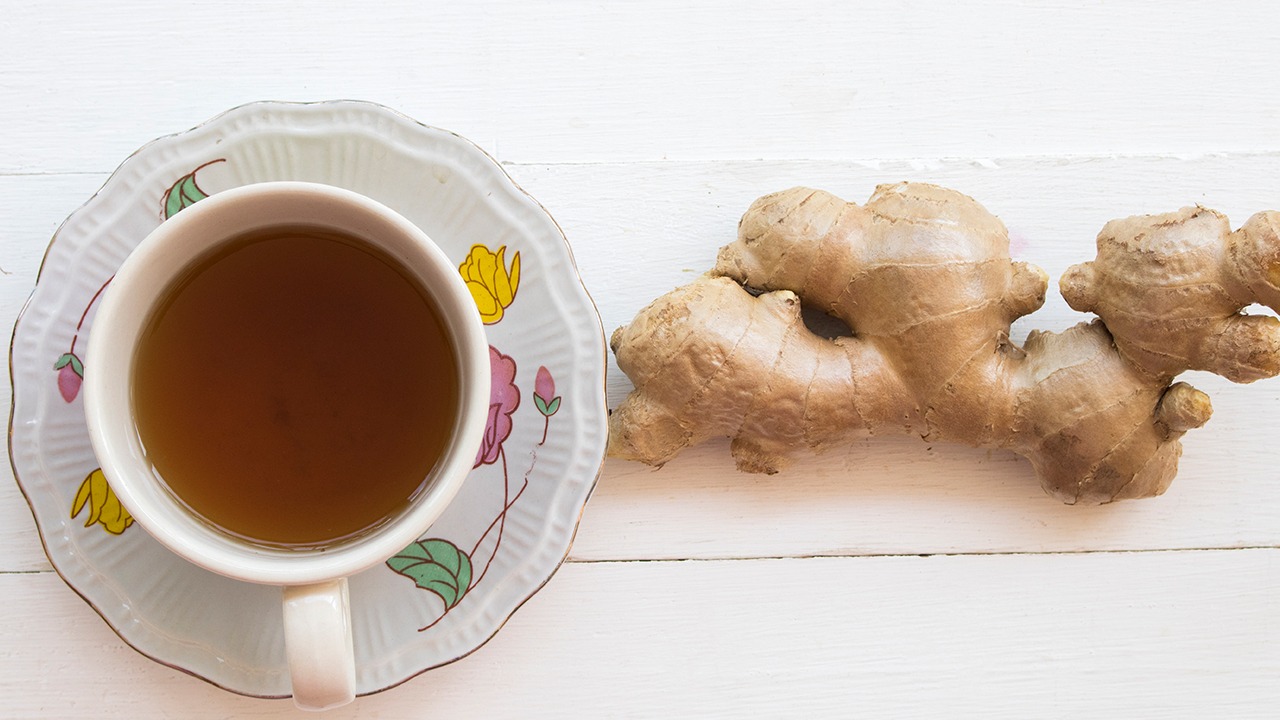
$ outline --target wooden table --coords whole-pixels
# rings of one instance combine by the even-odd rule
[[[696,9],[683,2],[442,4],[97,2],[8,3],[0,11],[0,311],[11,323],[24,304],[51,233],[135,147],[248,101],[356,98],[380,102],[476,141],[553,214],[566,233],[607,332],[626,322],[652,298],[706,270],[754,197],[801,183],[863,201],[877,183],[909,179],[947,184],[975,197],[1009,226],[1015,255],[1058,277],[1069,264],[1093,258],[1093,238],[1107,219],[1200,203],[1226,212],[1237,226],[1255,211],[1280,208],[1280,12],[1274,4],[953,3],[710,3]],[[1280,711],[1280,379],[1243,387],[1194,372],[1190,380],[1214,397],[1214,419],[1186,437],[1180,476],[1165,497],[1101,507],[1065,507],[1041,494],[1028,463],[1013,455],[896,437],[867,440],[768,477],[737,475],[722,441],[690,451],[659,471],[617,460],[606,463],[568,562],[490,643],[466,659],[330,714],[334,717],[1105,717],[1268,718]],[[0,717],[276,717],[296,714],[289,702],[245,699],[148,660],[127,647],[51,570],[17,485],[4,481],[0,495]],[[1052,292],[1042,311],[1014,325],[1015,340],[1034,327],[1059,330],[1083,319]],[[611,362],[607,399],[614,407],[631,386]]]

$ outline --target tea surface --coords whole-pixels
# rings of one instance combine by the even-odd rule
[[[441,317],[422,289],[393,260],[355,238],[305,227],[288,227],[250,233],[200,263],[170,290],[149,323],[137,350],[133,388],[137,428],[149,462],[179,500],[209,522],[234,535],[269,545],[321,547],[373,528],[402,510],[417,495],[450,439],[458,400],[456,360]]]

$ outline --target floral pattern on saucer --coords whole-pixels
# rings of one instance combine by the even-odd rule
[[[100,298],[126,254],[158,223],[215,192],[260,181],[303,180],[345,187],[381,201],[417,224],[453,258],[486,323],[493,381],[486,432],[471,475],[451,506],[423,537],[390,560],[351,579],[358,693],[377,692],[479,648],[553,574],[563,560],[603,459],[606,431],[604,396],[605,345],[598,316],[578,277],[567,245],[554,221],[483,152],[459,136],[420,124],[382,106],[353,102],[308,104],[258,103],[237,108],[187,132],[159,139],[128,158],[95,196],[65,222],[52,240],[34,292],[15,329],[12,354],[14,402],[10,438],[11,459],[51,561],[70,586],[90,603],[125,641],[148,656],[237,693],[265,697],[289,695],[277,588],[241,583],[199,569],[171,554],[140,529],[116,499],[90,450],[78,391],[88,359],[80,354]]]

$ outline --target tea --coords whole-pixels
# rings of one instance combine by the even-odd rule
[[[133,385],[136,428],[148,462],[176,498],[208,522],[235,536],[273,546],[317,547],[354,537],[397,515],[419,493],[450,440],[458,402],[457,362],[441,315],[423,287],[389,255],[354,237],[302,225],[246,233],[195,264],[164,296],[147,325],[136,352]]]

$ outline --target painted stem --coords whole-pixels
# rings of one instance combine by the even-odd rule
[[[114,274],[106,280],[94,294],[84,310],[77,324],[70,347],[69,352],[74,353],[75,347],[78,337],[89,311],[104,291],[114,278]]]
[[[496,521],[498,528],[494,548],[483,569],[471,584],[469,589],[477,586],[483,579],[487,573],[500,548],[504,533],[506,516],[511,502],[508,466],[505,448],[500,448],[499,453],[502,463],[503,488],[504,492],[503,505]],[[493,526],[492,522],[473,549],[472,558],[478,549],[480,544]]]
[[[499,522],[521,497],[528,485],[527,476],[519,491],[506,502],[503,509],[490,525],[486,529],[472,551],[473,556],[490,532],[497,526]],[[417,632],[422,632],[430,629],[439,623],[449,612],[451,608],[441,613],[437,618],[427,625],[419,628]],[[468,588],[468,592],[477,585],[480,578],[477,578]],[[501,540],[501,536],[493,549],[496,556]],[[491,556],[490,561],[491,564],[493,556]],[[485,568],[487,572],[488,563]],[[483,572],[480,577],[483,578]]]

